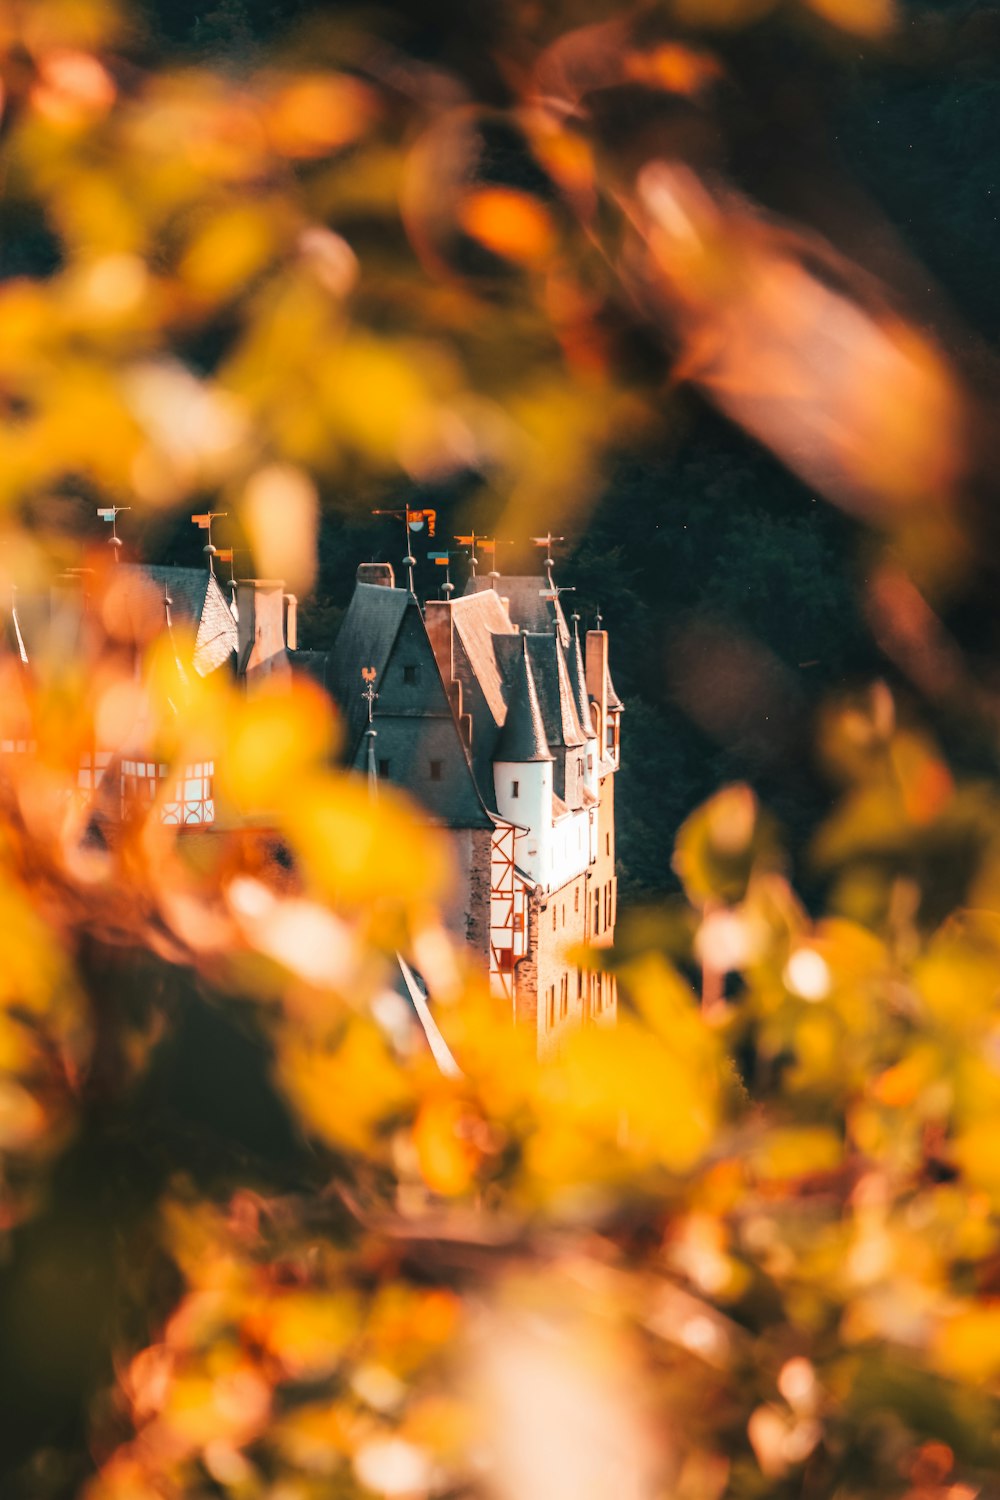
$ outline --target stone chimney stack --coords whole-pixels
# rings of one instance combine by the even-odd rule
[[[596,704],[598,716],[597,732],[601,755],[605,755],[607,716],[608,712],[607,697],[608,669],[608,636],[605,630],[589,630],[586,636],[585,678],[588,697]]]
[[[283,580],[242,579],[237,582],[238,626],[238,675],[244,676],[250,671],[264,667],[280,655],[285,647],[285,598]]]
[[[425,607],[425,626],[438,667],[446,686],[450,685],[454,676],[454,653],[452,607],[450,601],[440,600],[427,600]]]
[[[360,583],[391,588],[395,588],[395,577],[392,565],[387,562],[372,562],[359,564],[356,574],[356,581]]]

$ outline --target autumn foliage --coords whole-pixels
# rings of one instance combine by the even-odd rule
[[[810,854],[810,903],[796,895],[780,832],[746,786],[725,787],[681,827],[672,859],[684,893],[669,911],[634,915],[612,955],[622,1003],[616,1028],[582,1027],[543,1065],[443,924],[450,848],[411,805],[336,768],[338,721],[318,688],[245,693],[178,667],[176,640],[135,623],[108,564],[74,521],[81,502],[132,505],[135,528],[210,502],[238,517],[259,572],[310,589],[324,497],[473,471],[511,530],[586,516],[610,449],[655,433],[677,385],[686,382],[897,548],[875,579],[874,606],[919,673],[939,628],[921,592],[954,580],[966,554],[960,507],[971,418],[949,355],[833,247],[765,213],[685,148],[665,105],[706,112],[727,81],[722,39],[779,8],[752,0],[676,0],[623,19],[617,8],[507,5],[509,48],[491,62],[502,89],[393,50],[361,19],[321,19],[258,67],[152,64],[135,19],[107,0],[0,2],[6,194],[44,238],[50,263],[0,283],[0,565],[4,588],[45,589],[69,566],[90,569],[88,630],[0,663],[0,1235],[14,1255],[58,1201],[60,1162],[128,1112],[177,1021],[172,988],[183,984],[254,1039],[296,1144],[285,1178],[232,1161],[215,1173],[158,1158],[154,1188],[117,1223],[102,1349],[73,1434],[18,1450],[10,1493],[106,1500],[496,1495],[502,1500],[901,1496],[958,1500],[1000,1493],[1000,835],[997,786],[960,775],[880,683],[829,705],[818,743],[842,791]],[[156,764],[215,763],[218,836],[200,841],[164,824],[154,803],[99,840],[100,802],[78,779],[89,749],[141,740]],[[396,952],[424,974],[459,1075],[447,1077],[415,1039],[390,982]],[[803,0],[794,21],[869,42],[892,29],[892,5]],[[642,130],[608,126],[621,91],[643,101]],[[1,1355],[14,1385],[33,1338],[21,1324]]]

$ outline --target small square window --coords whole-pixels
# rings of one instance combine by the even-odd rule
[[[418,667],[413,664],[406,664],[403,668],[403,680],[405,685],[415,685],[418,680]]]
[[[442,760],[430,760],[430,781],[438,782],[442,781],[443,764]]]
[[[388,759],[379,759],[378,764],[378,774],[380,778],[388,778],[389,775],[390,763]]]

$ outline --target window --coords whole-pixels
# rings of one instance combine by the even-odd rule
[[[389,777],[390,761],[387,759],[379,759],[378,764],[378,776],[384,779]]]
[[[583,974],[582,970],[576,970],[577,978],[577,997],[578,1001],[582,997],[583,991]]]
[[[557,910],[553,904],[552,915],[552,928],[554,932],[557,926]]]
[[[560,982],[560,1014],[561,1018],[565,1018],[568,1012],[569,976],[564,973]]]
[[[574,912],[579,913],[579,887],[577,886],[574,890]]]
[[[511,794],[514,799],[519,797],[519,780],[512,780],[512,790]]]
[[[549,1029],[554,1028],[555,1018],[555,985],[549,987],[547,995],[547,1024]]]
[[[566,924],[566,905],[563,901],[561,911],[561,924],[564,928]]]
[[[443,762],[440,760],[430,760],[430,781],[439,782],[442,780],[442,774]]]
[[[403,681],[405,685],[414,685],[418,682],[419,670],[415,664],[405,664],[403,668]]]
[[[610,856],[610,833],[606,833],[606,855]]]
[[[594,905],[593,928],[594,934],[599,933],[600,929],[600,895],[598,891],[594,897]]]
[[[172,773],[166,764],[123,760],[121,782],[123,813],[127,807],[139,808],[140,813],[153,804],[161,793],[160,821],[169,825],[201,825],[214,823],[214,802],[212,786],[214,763],[210,761],[191,763]]]
[[[583,776],[584,772],[584,763],[583,759],[577,759],[577,767],[578,775]]]

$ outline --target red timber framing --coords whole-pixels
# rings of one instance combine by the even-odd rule
[[[514,1000],[514,967],[527,950],[526,893],[524,882],[514,867],[515,827],[510,824],[498,824],[494,830],[491,842],[490,888],[490,981],[493,992]]]

